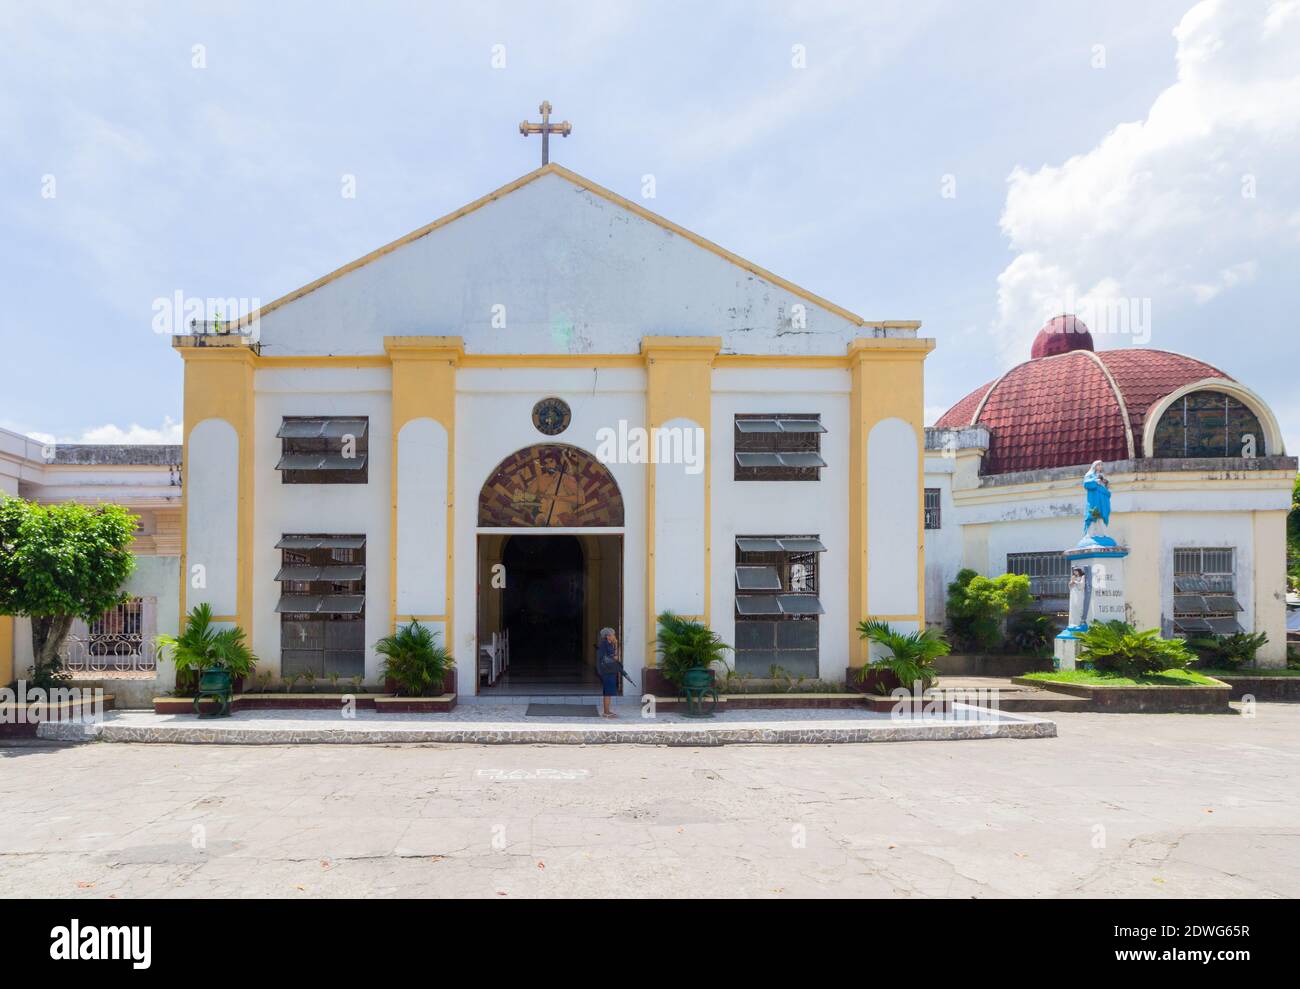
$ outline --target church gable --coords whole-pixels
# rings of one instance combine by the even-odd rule
[[[379,354],[386,335],[460,335],[470,353],[637,353],[643,336],[722,336],[724,353],[843,354],[846,341],[863,334],[862,319],[555,165],[550,165],[263,308],[259,329],[261,341],[274,355]]]

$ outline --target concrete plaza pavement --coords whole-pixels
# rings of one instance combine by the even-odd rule
[[[1258,704],[1254,716],[1054,713],[1058,738],[846,745],[732,746],[711,749],[620,746],[469,745],[255,746],[91,744],[0,745],[0,896],[136,897],[601,896],[798,896],[981,897],[1016,896],[1295,897],[1300,885],[1300,705]]]

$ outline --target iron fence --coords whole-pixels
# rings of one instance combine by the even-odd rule
[[[156,646],[154,639],[139,632],[101,634],[70,635],[65,641],[61,656],[65,671],[76,673],[132,672],[153,672],[157,669]]]

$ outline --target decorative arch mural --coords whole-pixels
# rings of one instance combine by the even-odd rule
[[[565,444],[541,444],[519,450],[500,463],[480,490],[477,524],[482,527],[617,527],[624,525],[624,507],[617,483],[607,468],[586,451]]]

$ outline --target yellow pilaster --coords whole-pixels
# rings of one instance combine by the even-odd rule
[[[1139,629],[1162,628],[1162,595],[1164,587],[1170,583],[1170,575],[1162,572],[1164,553],[1162,545],[1161,515],[1154,512],[1135,512],[1116,515],[1116,535],[1119,542],[1130,551],[1124,562],[1126,603],[1131,622]]]
[[[453,568],[455,536],[454,516],[455,416],[456,372],[465,355],[462,338],[453,336],[390,336],[383,339],[392,370],[391,508],[390,597],[390,624],[395,631],[398,619],[396,607],[397,593],[398,434],[403,426],[413,419],[430,418],[440,423],[446,430],[448,441],[446,544],[446,592],[443,616],[410,616],[427,620],[442,620],[445,628],[444,645],[454,653],[453,616]]]
[[[850,666],[860,666],[868,662],[867,644],[859,639],[856,626],[863,620],[914,621],[924,625],[924,409],[923,362],[936,343],[930,338],[857,338],[848,345],[848,362],[851,376],[849,481],[850,493],[849,522],[849,582]],[[895,417],[912,425],[916,433],[917,591],[917,612],[913,615],[871,615],[868,606],[868,483],[867,440],[872,428],[880,421]]]
[[[1268,634],[1268,642],[1257,651],[1256,660],[1259,666],[1280,668],[1286,665],[1286,530],[1287,510],[1273,510],[1253,512],[1254,558],[1254,631]]]
[[[641,349],[646,371],[646,426],[651,433],[670,420],[681,418],[692,420],[704,431],[704,464],[711,463],[711,415],[712,369],[721,347],[721,337],[642,337]],[[655,501],[656,487],[655,464],[647,464],[646,537],[646,557],[647,633],[652,642],[657,632],[657,611],[655,597]],[[697,617],[706,623],[710,622],[711,548],[711,470],[706,467],[704,502],[704,543],[698,564],[704,568],[704,614]],[[647,648],[646,666],[654,666],[654,649]]]
[[[14,650],[13,619],[8,616],[0,616],[0,686],[5,686],[14,680]]]
[[[190,465],[189,444],[191,431],[202,421],[213,418],[223,419],[233,427],[239,439],[239,461],[237,527],[237,614],[214,616],[224,620],[235,620],[252,641],[253,589],[253,520],[255,481],[253,459],[255,445],[254,386],[255,355],[249,347],[234,345],[198,347],[181,344],[175,346],[185,362],[184,391],[184,443],[183,464]],[[180,618],[183,625],[189,606],[189,567],[187,555],[187,485],[182,485]],[[198,604],[202,597],[196,594],[192,602]]]

